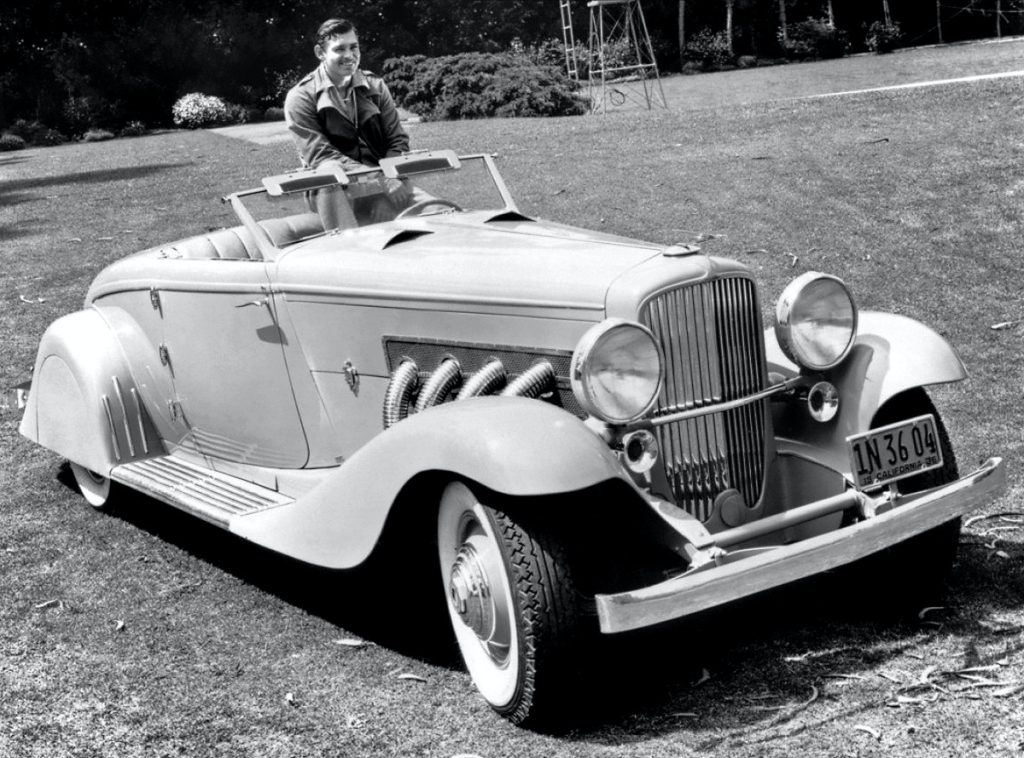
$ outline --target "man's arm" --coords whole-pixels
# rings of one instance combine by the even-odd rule
[[[394,157],[409,152],[410,146],[409,136],[402,126],[397,107],[387,86],[382,80],[380,83],[379,106],[382,129],[387,143],[385,157]]]

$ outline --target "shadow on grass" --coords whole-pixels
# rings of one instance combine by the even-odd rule
[[[43,220],[35,218],[19,221],[10,225],[0,225],[0,242],[4,242],[13,240],[22,237],[32,236],[40,233],[45,227]]]
[[[25,162],[29,157],[20,153],[7,153],[9,154],[0,155],[0,167],[7,167],[15,164]]]
[[[951,577],[943,610],[919,617],[919,604],[900,614],[882,614],[870,601],[871,591],[855,602],[852,586],[864,581],[856,568],[816,577],[660,628],[588,640],[581,647],[581,667],[556,723],[535,730],[581,744],[620,746],[682,731],[706,739],[698,748],[706,751],[727,742],[766,743],[884,706],[885,697],[899,688],[871,674],[919,649],[939,630],[957,651],[944,669],[994,664],[986,649],[1003,642],[1000,658],[1024,650],[1024,625],[994,630],[985,620],[1003,610],[1019,611],[1024,595],[1024,572],[1008,573],[969,543],[961,543],[959,564]],[[444,668],[463,668],[444,613],[444,597],[434,572],[411,555],[385,561],[376,556],[360,569],[342,572],[322,569],[273,553],[155,500],[128,491],[112,515],[308,613],[395,652]],[[861,699],[845,700],[834,684],[842,677],[869,680],[878,693],[865,704]],[[58,477],[68,488],[77,489],[66,465]],[[1007,547],[1015,564],[1024,556],[1024,547]],[[828,702],[827,713],[817,707]]]
[[[272,552],[193,516],[141,494],[120,488],[108,513],[290,604],[360,637],[397,652],[447,669],[461,665],[446,615],[442,586],[435,573],[416,570],[406,563],[375,554],[364,566],[346,571],[324,569]],[[77,494],[78,488],[68,465],[62,465],[57,479]]]
[[[62,175],[41,177],[0,182],[0,205],[10,207],[44,199],[37,191],[45,188],[78,185],[87,185],[144,178],[165,171],[191,165],[187,163],[169,163],[118,169],[88,171]],[[0,225],[0,242],[6,241],[36,233],[39,222],[36,218],[20,222],[14,225]],[[9,165],[6,161],[0,161],[0,166]]]
[[[17,201],[19,194],[48,187],[83,184],[95,184],[144,178],[165,171],[192,165],[188,162],[155,164],[125,168],[87,171],[60,175],[46,176],[4,182],[0,183],[0,203],[9,204]]]
[[[1024,650],[1024,626],[1018,614],[1024,599],[1024,571],[1008,572],[965,542],[960,542],[960,558],[941,597],[922,598],[922,604],[884,610],[871,602],[872,593],[882,601],[898,575],[864,593],[860,563],[693,617],[682,623],[610,638],[596,664],[601,667],[599,695],[586,707],[580,720],[564,734],[587,743],[616,745],[682,731],[709,736],[701,751],[738,739],[746,744],[771,741],[836,720],[848,720],[861,711],[884,708],[902,685],[876,676],[879,667],[907,668],[907,656],[923,670],[931,663],[941,670],[991,666]],[[840,685],[861,680],[875,692],[868,699],[843,697]],[[936,647],[953,649],[944,660],[921,659],[917,650],[934,642]],[[1024,547],[1006,548],[1015,564],[1024,558]],[[992,625],[991,617],[1016,612],[1015,620]],[[926,603],[942,604],[925,614],[919,613]],[[810,708],[829,702],[828,714]]]

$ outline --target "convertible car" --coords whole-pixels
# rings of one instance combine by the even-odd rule
[[[68,460],[87,503],[101,509],[127,488],[172,505],[266,548],[324,568],[352,570],[394,545],[413,546],[394,557],[411,574],[430,573],[473,682],[493,709],[517,724],[557,714],[580,640],[660,625],[869,558],[889,560],[897,583],[938,574],[950,565],[963,515],[1005,489],[1005,468],[997,457],[961,477],[945,428],[924,387],[966,378],[955,350],[930,328],[903,316],[861,311],[845,282],[826,273],[802,272],[778,297],[773,325],[764,328],[759,287],[743,264],[705,255],[696,246],[654,244],[538,220],[519,211],[490,156],[437,151],[409,154],[357,172],[296,171],[227,197],[240,224],[144,251],[108,266],[92,283],[83,310],[57,320],[42,337],[20,432]],[[390,587],[380,602],[401,597]]]

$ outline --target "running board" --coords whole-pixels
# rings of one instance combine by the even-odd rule
[[[114,481],[224,528],[228,528],[234,518],[247,515],[294,502],[291,498],[269,489],[238,478],[202,467],[171,456],[162,456],[119,465],[112,470],[110,476]]]

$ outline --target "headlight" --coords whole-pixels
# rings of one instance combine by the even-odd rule
[[[609,319],[591,328],[578,344],[572,359],[571,380],[573,391],[585,410],[591,415],[611,424],[623,424],[640,418],[654,405],[664,376],[662,350],[650,330],[639,324],[619,319]]]
[[[800,367],[811,370],[822,370],[834,367],[845,358],[852,346],[856,335],[858,315],[856,305],[849,290],[841,280],[835,277],[815,272],[808,272],[793,280],[784,290],[777,303],[775,330],[778,343],[785,354]]]

